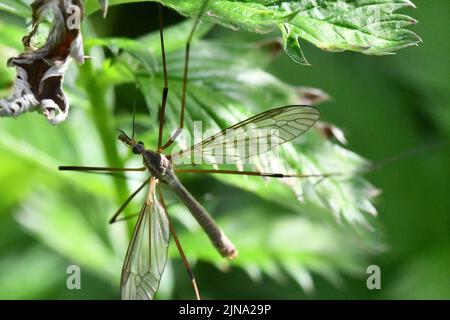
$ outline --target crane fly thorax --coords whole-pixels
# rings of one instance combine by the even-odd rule
[[[149,169],[153,176],[165,182],[167,173],[172,171],[172,164],[170,160],[164,155],[160,153],[149,150],[147,150],[142,154],[145,166]]]

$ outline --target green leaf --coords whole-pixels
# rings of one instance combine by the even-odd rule
[[[2,289],[2,299],[37,299],[42,298],[51,287],[55,287],[65,282],[64,265],[62,265],[57,257],[49,251],[37,245],[20,254],[10,254],[8,255],[2,254],[2,259],[0,262],[0,285]],[[54,272],[60,268],[61,272]],[[33,269],[33,273],[28,271]]]
[[[442,300],[450,298],[450,289],[446,282],[441,279],[448,279],[450,272],[448,266],[450,262],[450,253],[447,247],[443,246],[442,248],[437,247],[432,247],[426,250],[417,250],[413,256],[401,263],[397,271],[398,275],[388,288],[386,288],[388,299],[411,299],[415,300],[424,299],[433,299]]]
[[[283,38],[284,44],[284,49],[287,54],[297,63],[305,65],[309,65],[309,64],[304,55],[300,45],[297,33],[294,30],[289,24],[285,24],[281,26],[281,30]]]
[[[16,37],[18,36],[16,35],[25,34],[25,28],[10,24],[0,21],[0,46],[3,47],[13,48],[18,50],[18,51],[23,49],[23,46],[20,37]]]
[[[74,204],[77,198],[75,194],[72,197],[71,201],[67,201],[58,200],[59,194],[48,195],[38,192],[23,204],[17,216],[18,221],[31,232],[35,234],[43,243],[71,261],[75,261],[84,267],[86,267],[98,273],[100,277],[110,280],[118,280],[118,270],[120,270],[120,258],[115,256],[114,252],[98,231],[97,225],[101,224],[105,226],[106,219],[96,219],[95,223],[91,222],[97,213],[92,210],[95,206],[89,206],[90,210],[84,210],[84,215],[80,212],[83,207],[81,203]],[[125,225],[115,227],[116,236],[120,236],[119,228]],[[122,227],[121,231],[122,235],[121,240],[125,242],[124,231]],[[40,214],[45,211],[45,215]],[[105,218],[105,214],[101,216]]]
[[[268,32],[278,27],[281,31],[286,52],[295,62],[307,64],[300,47],[300,39],[305,40],[324,50],[333,51],[342,51],[346,50],[375,55],[381,55],[388,54],[400,49],[420,43],[421,39],[413,32],[406,28],[414,24],[418,21],[405,15],[394,13],[398,10],[407,7],[415,7],[410,0],[322,0],[272,1],[265,0],[256,1],[239,1],[223,0],[209,2],[203,19],[234,29],[241,29],[253,32]],[[171,8],[186,16],[196,17],[204,0],[179,1],[174,0],[160,0],[162,4]],[[98,9],[98,5],[91,1],[87,12],[92,12]],[[111,1],[111,5],[120,3],[143,2],[130,0]]]
[[[22,17],[27,18],[31,17],[31,8],[27,0],[0,0],[0,10],[2,10]]]
[[[299,49],[298,37],[306,40],[320,48],[330,51],[341,51],[348,50],[368,54],[379,55],[388,54],[408,46],[417,45],[421,40],[416,34],[405,28],[418,22],[407,16],[393,13],[398,9],[415,6],[408,0],[361,0],[345,1],[341,0],[325,1],[313,1],[305,0],[301,1],[291,2],[285,7],[288,12],[300,11],[293,19],[283,25],[289,32],[290,38],[297,37],[297,43],[291,39],[290,44]]]

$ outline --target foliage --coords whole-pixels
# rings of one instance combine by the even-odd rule
[[[91,24],[85,26],[86,46],[94,60],[82,67],[69,69],[66,84],[73,106],[71,117],[64,125],[54,129],[31,113],[17,120],[3,119],[0,128],[1,185],[0,220],[2,237],[0,271],[0,292],[4,298],[74,298],[117,298],[120,268],[133,222],[107,226],[108,217],[142,179],[142,175],[132,176],[130,180],[92,175],[62,174],[55,169],[62,164],[129,166],[139,165],[139,161],[115,140],[115,128],[129,129],[133,104],[138,108],[138,135],[150,146],[156,145],[157,111],[162,89],[159,41],[157,33],[147,34],[137,39],[97,37]],[[237,245],[242,255],[230,264],[219,257],[187,211],[168,194],[170,205],[169,210],[175,219],[182,242],[207,297],[300,297],[300,290],[289,285],[293,279],[308,293],[323,278],[338,286],[342,283],[342,275],[361,276],[372,255],[385,249],[376,233],[369,231],[368,226],[379,230],[370,215],[374,210],[370,202],[371,186],[361,177],[281,182],[256,178],[185,176],[182,181],[209,210]],[[275,76],[277,61],[269,42],[227,41],[227,34],[201,40],[211,27],[205,22],[196,35],[197,39],[193,45],[188,95],[187,123],[190,129],[192,120],[202,120],[205,128],[217,129],[269,108],[299,101],[298,88]],[[277,168],[288,171],[323,172],[355,169],[365,163],[361,158],[313,131],[282,151],[282,161]],[[184,43],[192,23],[185,22],[166,30],[170,90],[166,137],[176,126],[179,105]],[[172,259],[167,269],[159,297],[193,297],[174,246],[170,246]],[[0,56],[3,61],[16,50],[20,50],[20,42],[10,35],[24,34],[23,23],[3,23],[0,33],[10,36],[0,38]],[[79,264],[83,269],[83,291],[70,293],[65,287],[65,269],[68,264]],[[269,289],[237,294],[235,288],[241,286],[242,272]],[[308,75],[304,68],[291,72],[293,64],[287,64],[278,71],[298,78],[297,72]],[[9,84],[14,76],[3,67],[0,71],[0,83]],[[358,93],[350,91],[331,92],[335,98]],[[137,198],[128,210],[128,214],[138,211],[140,202]],[[398,281],[403,283],[398,289],[415,287],[399,276]],[[415,274],[422,264],[409,266]],[[332,79],[314,82],[328,86]],[[38,282],[32,277],[36,274],[46,282]],[[392,296],[399,297],[398,291],[390,290]],[[211,265],[226,273],[222,276]],[[445,261],[436,255],[434,261]],[[88,1],[88,10],[95,8]],[[427,270],[434,270],[431,261]],[[25,282],[18,272],[25,274]]]
[[[308,64],[300,47],[300,38],[305,40],[324,50],[335,51],[348,50],[368,54],[379,55],[388,54],[405,47],[419,44],[421,40],[416,34],[405,28],[418,22],[405,15],[393,13],[402,8],[416,6],[409,0],[315,0],[281,1],[265,0],[242,1],[226,0],[210,1],[207,8],[207,19],[211,21],[233,29],[241,29],[256,32],[266,32],[278,27],[283,35],[284,46],[286,53],[295,61],[299,63]],[[171,8],[186,16],[196,16],[204,0],[189,1],[167,0],[160,0],[162,4]],[[100,7],[96,1],[89,1],[88,6],[88,12],[92,12]],[[147,0],[112,0],[110,4],[141,2]]]

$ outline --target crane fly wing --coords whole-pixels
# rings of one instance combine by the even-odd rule
[[[176,164],[199,164],[203,163],[212,164],[218,164],[231,163],[264,153],[303,134],[311,128],[320,117],[320,112],[315,107],[309,106],[293,105],[269,110],[234,125],[186,149],[171,155],[172,161]],[[250,152],[251,142],[257,141],[258,147]]]
[[[169,239],[169,223],[164,210],[157,198],[155,191],[156,180],[152,179],[148,196],[140,212],[126,256],[122,271],[121,284],[121,295],[123,300],[149,300],[153,299],[158,289],[161,278],[166,264]]]

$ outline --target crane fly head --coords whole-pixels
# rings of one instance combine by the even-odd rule
[[[133,139],[135,138],[130,138],[126,133],[121,130],[119,130],[120,133],[118,139],[131,148],[133,153],[138,155],[144,153],[145,149],[145,147],[144,143],[140,141],[137,142]]]

